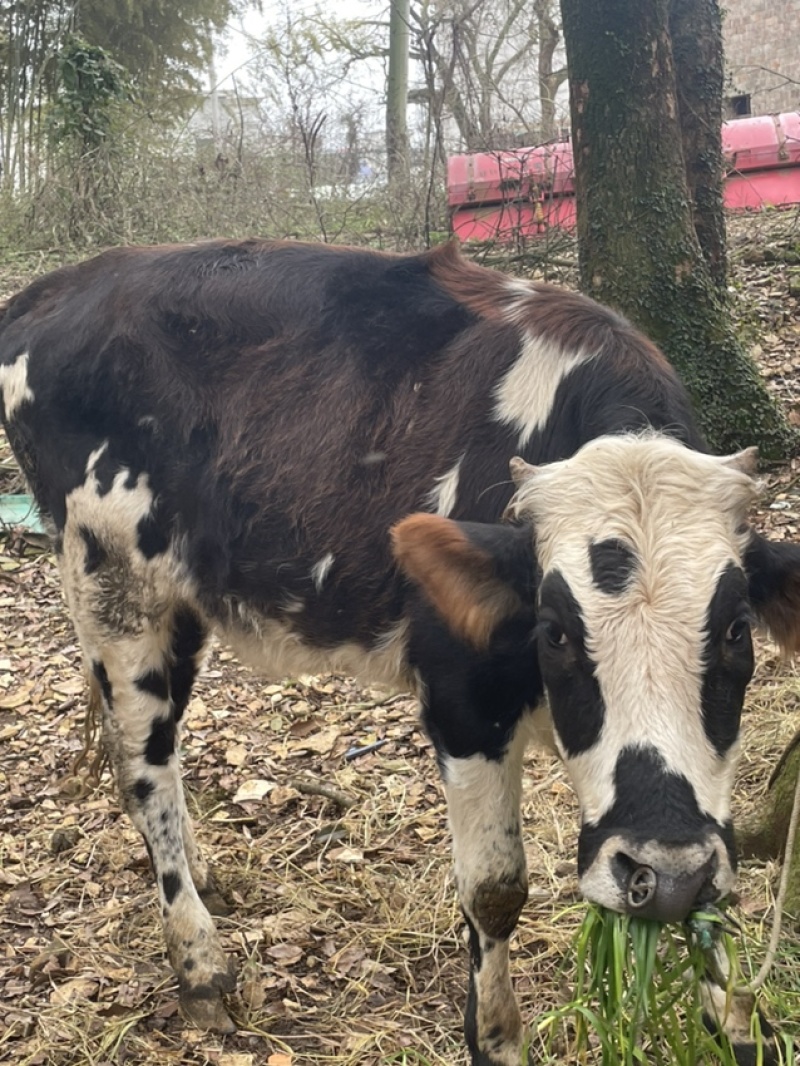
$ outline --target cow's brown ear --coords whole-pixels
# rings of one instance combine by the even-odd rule
[[[413,514],[395,525],[391,532],[394,555],[402,571],[417,585],[454,634],[479,649],[486,648],[494,631],[501,622],[517,613],[523,602],[509,578],[508,566],[494,557],[491,542],[512,538],[519,539],[519,533],[503,526],[483,526],[479,544],[468,532],[479,527],[428,514]]]
[[[800,654],[800,546],[784,542],[772,542],[753,532],[745,556],[745,567],[747,574],[751,604],[759,620],[765,625],[773,639],[778,643],[783,654],[787,656]]]

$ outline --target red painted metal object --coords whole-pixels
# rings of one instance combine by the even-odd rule
[[[509,244],[544,232],[551,227],[572,228],[575,223],[575,194],[571,143],[561,142],[516,150],[455,155],[448,160],[448,195],[452,231],[463,240],[498,240]],[[800,203],[800,111],[735,120],[722,125],[722,143],[726,169],[724,194],[726,207],[740,210]]]

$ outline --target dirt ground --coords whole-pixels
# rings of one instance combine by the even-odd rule
[[[239,968],[239,988],[230,1005],[239,1030],[226,1039],[189,1030],[176,1011],[176,983],[166,961],[145,849],[118,806],[107,769],[93,782],[91,760],[75,765],[85,745],[85,691],[74,635],[65,613],[54,561],[43,538],[8,528],[0,538],[0,1063],[59,1066],[181,1063],[190,1066],[371,1066],[392,1063],[450,1066],[466,1062],[460,1033],[467,974],[463,931],[451,879],[445,811],[428,742],[418,729],[412,700],[359,689],[347,679],[299,677],[277,685],[256,678],[223,649],[215,649],[196,688],[183,741],[183,766],[199,833],[235,911],[217,924]],[[513,978],[527,1020],[559,1002],[570,979],[563,960],[581,913],[575,878],[576,804],[559,765],[550,757],[532,754],[527,762],[523,802],[531,897],[513,942]],[[798,218],[784,215],[779,224],[758,218],[734,225],[731,237],[737,305],[762,373],[794,421],[800,422],[800,269],[783,253],[799,246]],[[744,754],[735,791],[739,818],[757,805],[780,751],[800,726],[800,681],[796,665],[779,663],[772,646],[762,643],[745,719]],[[780,866],[746,864],[740,880],[741,953],[757,965],[764,952]],[[768,472],[756,522],[774,537],[800,540],[800,461]],[[800,933],[789,923],[766,998],[766,1010],[784,1031],[800,1032]],[[56,263],[43,259],[0,270],[0,295]],[[0,492],[20,488],[4,441],[0,450]]]

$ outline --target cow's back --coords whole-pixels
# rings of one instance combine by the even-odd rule
[[[387,531],[401,516],[420,509],[472,520],[497,520],[512,493],[507,460],[516,453],[535,463],[565,457],[596,434],[642,425],[669,426],[688,439],[694,434],[683,394],[660,355],[620,319],[586,299],[545,286],[536,287],[469,264],[450,247],[415,257],[254,240],[118,250],[41,278],[9,303],[0,337],[0,355],[9,435],[42,509],[63,529],[67,500],[93,469],[100,497],[120,480],[131,488],[145,481],[153,506],[137,523],[138,546],[149,557],[175,553],[204,609],[222,625],[259,618],[287,627],[304,644],[330,648],[349,642],[368,647],[386,640],[403,619],[405,590],[390,559]]]

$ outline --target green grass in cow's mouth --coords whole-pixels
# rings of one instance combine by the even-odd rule
[[[576,973],[571,1001],[540,1019],[539,1034],[546,1050],[544,1061],[595,1064],[599,1066],[634,1066],[647,1063],[674,1066],[737,1066],[729,1040],[707,1030],[702,1020],[704,980],[711,978],[724,993],[719,993],[726,1012],[732,1006],[735,987],[743,985],[730,924],[724,912],[713,907],[693,913],[684,925],[670,925],[618,914],[590,904],[574,939]],[[745,1023],[756,1046],[756,1066],[765,1062],[759,1015],[748,996],[739,1000],[738,1016],[746,1003]],[[792,1063],[791,1050],[777,1047],[778,1062]]]

